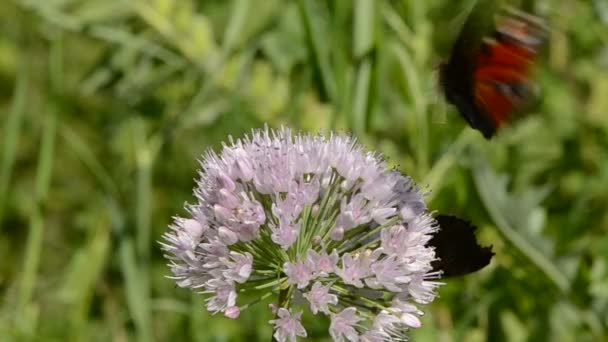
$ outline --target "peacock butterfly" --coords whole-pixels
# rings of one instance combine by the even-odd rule
[[[544,39],[546,28],[544,21],[540,18],[514,9],[503,10],[493,25],[494,34],[490,37],[483,37],[479,31],[484,29],[483,23],[487,21],[488,13],[495,13],[488,9],[488,4],[492,5],[494,1],[486,0],[477,5],[471,13],[453,47],[449,59],[439,67],[440,84],[448,102],[456,106],[459,112],[472,128],[479,130],[485,138],[490,139],[502,125],[510,120],[513,111],[521,108],[533,95],[533,88],[530,82],[530,71]]]

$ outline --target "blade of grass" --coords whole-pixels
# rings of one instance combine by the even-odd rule
[[[353,23],[354,27],[354,42],[353,40],[355,58],[361,58],[371,50],[374,44],[374,31],[376,10],[375,6],[376,2],[375,0],[356,0],[354,8],[354,19]]]
[[[224,53],[227,53],[241,43],[242,32],[245,25],[250,7],[250,0],[234,0],[230,11],[231,15],[224,35],[224,39],[222,48],[224,49]]]
[[[316,67],[321,77],[321,89],[324,99],[332,101],[336,100],[336,86],[330,63],[328,46],[327,41],[321,34],[315,21],[316,16],[312,7],[314,3],[304,0],[298,0],[298,6],[306,34],[309,45],[315,60]],[[330,127],[334,129],[335,121],[334,114],[329,119]]]
[[[389,27],[394,30],[398,37],[401,43],[405,44],[409,48],[413,47],[411,43],[414,39],[414,34],[410,28],[404,23],[398,12],[393,9],[390,5],[383,1],[381,12],[384,19]]]
[[[334,15],[331,24],[331,29],[333,33],[332,40],[333,49],[332,50],[332,64],[336,89],[335,99],[334,100],[335,108],[332,112],[331,121],[328,127],[335,130],[339,114],[344,112],[347,116],[346,119],[351,120],[350,116],[353,103],[351,99],[353,92],[353,80],[355,72],[355,66],[351,62],[352,58],[351,53],[347,47],[352,39],[350,32],[344,30],[350,23],[353,11],[352,7],[352,3],[343,1],[333,2],[334,8]]]
[[[29,10],[34,11],[50,23],[68,31],[78,32],[82,30],[83,24],[79,18],[60,10],[59,6],[55,2],[49,1],[24,0],[22,1],[14,1],[19,5]]]
[[[98,182],[105,191],[116,198],[119,194],[118,188],[107,170],[97,158],[94,153],[81,138],[69,127],[63,124],[60,129],[60,134],[70,148],[72,148],[76,155],[94,175]]]
[[[57,121],[57,106],[51,104],[52,112],[46,116],[45,121],[38,160],[38,164],[35,182],[35,195],[34,211],[30,233],[26,249],[26,254],[24,272],[24,278],[29,280],[24,282],[23,288],[25,293],[31,292],[35,281],[35,275],[39,261],[42,239],[43,217],[42,212],[50,186],[53,166]],[[29,299],[29,293],[22,298],[25,304]],[[50,56],[61,52],[54,51]],[[57,74],[53,77],[62,77]],[[54,63],[51,63],[52,68]]]
[[[46,201],[51,180],[57,131],[58,116],[62,109],[63,101],[63,77],[64,73],[63,62],[63,37],[59,36],[53,42],[51,48],[49,67],[49,73],[51,93],[52,98],[50,104],[51,112],[47,117],[46,127],[43,133],[41,148],[41,152],[39,158],[39,173],[36,180],[36,192],[38,199],[42,202]]]
[[[173,46],[178,49],[180,54],[190,62],[197,70],[207,72],[211,69],[215,69],[217,64],[218,53],[212,36],[211,25],[206,17],[200,13],[196,16],[188,12],[180,12],[190,14],[180,17],[181,25],[190,29],[190,32],[185,32],[175,23],[176,19],[166,13],[162,13],[156,5],[150,2],[144,1],[135,1],[134,6],[135,12],[140,19],[151,28],[157,31],[163,38],[165,43]],[[180,2],[176,2],[175,6],[184,5]]]
[[[186,60],[181,56],[159,44],[146,38],[142,35],[136,35],[132,34],[127,31],[104,25],[94,25],[87,32],[92,36],[105,42],[134,49],[141,53],[158,59],[169,65],[173,66],[177,68],[182,68],[188,65]]]
[[[142,121],[137,120],[133,122],[133,145],[135,149],[134,153],[136,157],[137,170],[135,183],[136,183],[135,201],[136,205],[136,226],[137,238],[136,238],[138,254],[141,259],[147,262],[149,258],[150,224],[150,207],[151,187],[151,166],[153,162],[153,155],[152,155],[145,137],[145,128]]]
[[[137,340],[143,342],[152,341],[151,321],[150,312],[148,279],[141,276],[140,269],[137,264],[135,249],[131,238],[124,236],[120,244],[119,251],[121,270],[124,277],[126,290],[125,294],[128,308],[135,325],[137,333]]]
[[[66,318],[69,319],[69,330],[72,341],[81,341],[86,339],[85,329],[88,315],[97,284],[103,274],[104,266],[108,258],[108,254],[110,243],[110,232],[107,212],[102,211],[95,227],[91,227],[89,234],[88,241],[75,252],[70,263],[65,272],[65,278],[61,287],[58,292],[60,297],[69,305]]]
[[[61,37],[53,41],[50,54],[49,71],[52,96],[51,111],[45,118],[45,124],[43,128],[41,144],[39,152],[35,183],[35,193],[25,250],[25,254],[22,277],[19,289],[16,314],[17,320],[28,320],[27,313],[37,280],[37,275],[41,257],[44,225],[44,219],[43,210],[51,179],[54,155],[54,150],[57,121],[57,115],[63,82],[62,61],[63,45]],[[36,325],[27,325],[31,331],[26,332],[27,336],[35,333]],[[25,326],[19,322],[18,326]]]
[[[133,292],[136,287],[138,294],[131,300],[132,314],[137,323],[140,340],[149,341],[152,334],[150,298],[150,276],[149,272],[151,231],[150,225],[151,217],[151,201],[153,197],[152,188],[152,170],[156,155],[161,145],[161,139],[155,136],[147,140],[144,123],[137,119],[133,124],[133,144],[137,163],[135,203],[136,235],[137,258],[131,253],[132,246],[128,245],[123,255],[123,268],[127,282],[127,296],[135,296]],[[137,269],[134,268],[138,258],[141,266]]]
[[[428,169],[429,162],[428,125],[426,115],[427,103],[421,80],[411,54],[400,44],[392,43],[392,50],[398,61],[402,71],[404,80],[408,88],[408,94],[413,104],[414,113],[407,113],[415,116],[415,123],[412,127],[413,131],[411,133],[412,138],[411,142],[415,149],[415,153],[417,164],[417,175],[425,175]]]
[[[2,163],[0,166],[0,229],[2,221],[5,203],[7,198],[10,181],[17,151],[21,127],[25,110],[25,106],[28,90],[28,76],[27,69],[25,66],[19,74],[17,80],[10,110],[3,133]]]
[[[43,234],[43,217],[38,209],[34,209],[30,215],[29,222],[28,236],[26,242],[22,274],[20,280],[16,307],[14,316],[16,320],[16,326],[19,333],[25,336],[35,336],[37,328],[37,319],[39,308],[36,303],[31,303],[32,296],[36,283],[38,267],[40,262],[41,249]]]
[[[370,58],[365,58],[361,63],[357,71],[356,82],[353,99],[354,102],[351,117],[352,115],[352,128],[355,133],[360,136],[365,132],[366,126],[368,107],[368,102],[370,83],[372,64]]]
[[[155,160],[158,152],[162,144],[162,139],[157,135],[147,139],[142,125],[138,125],[134,135],[134,145],[136,149],[135,153],[137,161],[136,189],[136,221],[137,241],[138,255],[145,263],[149,262],[150,256],[151,229],[150,225],[152,209],[151,209],[153,196],[152,187],[152,174]]]

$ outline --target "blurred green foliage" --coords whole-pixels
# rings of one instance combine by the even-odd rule
[[[284,124],[311,131],[335,129],[355,134],[367,147],[383,152],[390,162],[432,191],[427,198],[432,209],[469,218],[481,227],[480,240],[493,245],[496,255],[489,268],[463,279],[449,279],[434,304],[427,307],[422,328],[412,333],[413,341],[608,341],[608,1],[530,0],[508,3],[546,16],[552,30],[535,76],[543,93],[533,112],[489,142],[467,127],[453,108],[445,106],[437,85],[437,66],[448,51],[473,2],[443,0],[265,1],[141,0],[11,0],[0,2],[0,158],[0,340],[141,341],[268,341],[271,333],[268,310],[262,305],[244,312],[238,321],[207,315],[200,296],[174,287],[157,243],[174,214],[184,214],[183,203],[191,200],[198,157],[208,148],[218,148],[228,135],[238,136],[266,122],[275,127]],[[311,340],[326,339],[326,321],[308,317]]]

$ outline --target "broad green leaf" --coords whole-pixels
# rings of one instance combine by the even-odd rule
[[[497,227],[506,238],[527,257],[562,291],[566,292],[570,290],[573,274],[568,272],[557,264],[553,252],[552,241],[538,233],[539,229],[543,224],[538,218],[541,202],[550,192],[548,187],[537,188],[532,186],[523,193],[513,194],[508,191],[508,179],[506,175],[496,174],[487,163],[480,159],[473,167],[473,175],[477,191],[484,205]]]

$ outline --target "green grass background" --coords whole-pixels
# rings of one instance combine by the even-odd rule
[[[432,191],[427,198],[432,209],[472,219],[480,228],[479,238],[497,252],[489,268],[463,279],[448,279],[435,303],[426,307],[422,328],[412,333],[413,341],[608,341],[608,0],[543,0],[513,1],[509,4],[541,14],[549,21],[548,43],[534,74],[542,94],[531,113],[488,142],[470,128],[440,96],[436,68],[448,51],[473,2],[444,0],[363,0],[349,1],[213,0],[4,0],[0,4],[0,341],[269,341],[271,315],[263,305],[245,311],[237,321],[207,315],[200,296],[174,286],[157,243],[174,214],[184,214],[183,203],[191,200],[198,157],[208,148],[219,149],[228,135],[239,136],[255,127],[287,125],[309,131],[334,129],[355,134],[368,148],[383,152],[389,162]],[[326,340],[327,321],[304,317],[312,340]]]

